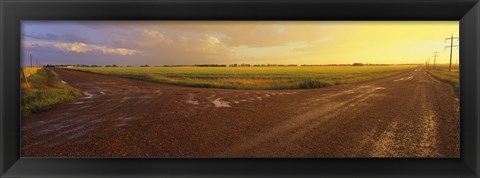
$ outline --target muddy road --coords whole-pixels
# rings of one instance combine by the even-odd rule
[[[459,100],[452,87],[431,77],[421,67],[395,76],[354,84],[349,84],[309,90],[234,90],[179,87],[76,71],[59,69],[54,69],[64,81],[84,91],[84,96],[73,101],[55,107],[45,112],[32,115],[22,121],[22,156],[29,157],[43,156],[54,157],[459,157]]]

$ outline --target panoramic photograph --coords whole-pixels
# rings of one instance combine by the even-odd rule
[[[29,21],[21,21],[21,71],[19,75],[21,88],[21,157],[83,157],[180,158],[460,158],[459,21]]]

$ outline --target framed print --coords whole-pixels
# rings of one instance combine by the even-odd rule
[[[479,1],[337,1],[101,1],[6,1],[1,2],[2,15],[1,88],[1,177],[102,176],[107,177],[130,176],[193,176],[206,177],[215,176],[362,177],[378,176],[387,177],[427,176],[458,177],[478,177],[478,85]]]
[[[347,158],[403,157],[422,158],[460,158],[459,62],[458,43],[459,23],[447,21],[428,22],[350,21],[101,21],[22,21],[21,118],[21,157],[89,157],[184,158],[226,157],[249,158],[324,158],[328,157]],[[443,37],[448,37],[447,47]]]

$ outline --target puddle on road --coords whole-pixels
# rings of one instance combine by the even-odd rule
[[[406,78],[402,78],[394,80],[395,82],[400,81],[406,80],[404,79]]]
[[[394,82],[401,81],[412,80],[415,75],[412,75],[408,77],[403,77],[399,79],[394,80]]]
[[[231,103],[226,101],[221,101],[222,98],[218,98],[215,100],[211,102],[216,106],[214,107],[232,107],[228,104]]]
[[[409,76],[406,80],[412,80],[415,75],[411,75],[413,76]]]
[[[353,100],[358,99],[358,102],[362,102],[368,99],[373,96],[375,96],[374,92],[378,90],[383,90],[386,88],[382,87],[375,87],[377,88],[373,88],[369,89],[363,93],[360,94],[354,97]]]
[[[194,100],[195,94],[191,93],[189,93],[187,94],[188,98],[186,102],[190,104],[198,105],[200,103],[196,100]]]
[[[187,100],[187,103],[197,105],[199,104],[199,102],[195,100]]]
[[[84,91],[85,97],[82,99],[89,99],[93,98],[93,94],[90,93],[85,91],[85,93]]]

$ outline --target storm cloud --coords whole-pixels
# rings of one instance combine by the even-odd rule
[[[22,21],[22,58],[25,62],[30,53],[43,64],[85,64],[89,65],[100,64],[134,65],[213,64],[251,63],[302,64],[348,63],[359,61],[373,63],[398,63],[421,62],[425,59],[423,51],[434,50],[444,45],[440,40],[452,33],[458,34],[458,22],[353,22],[301,22],[255,21],[230,22],[224,21]]]

